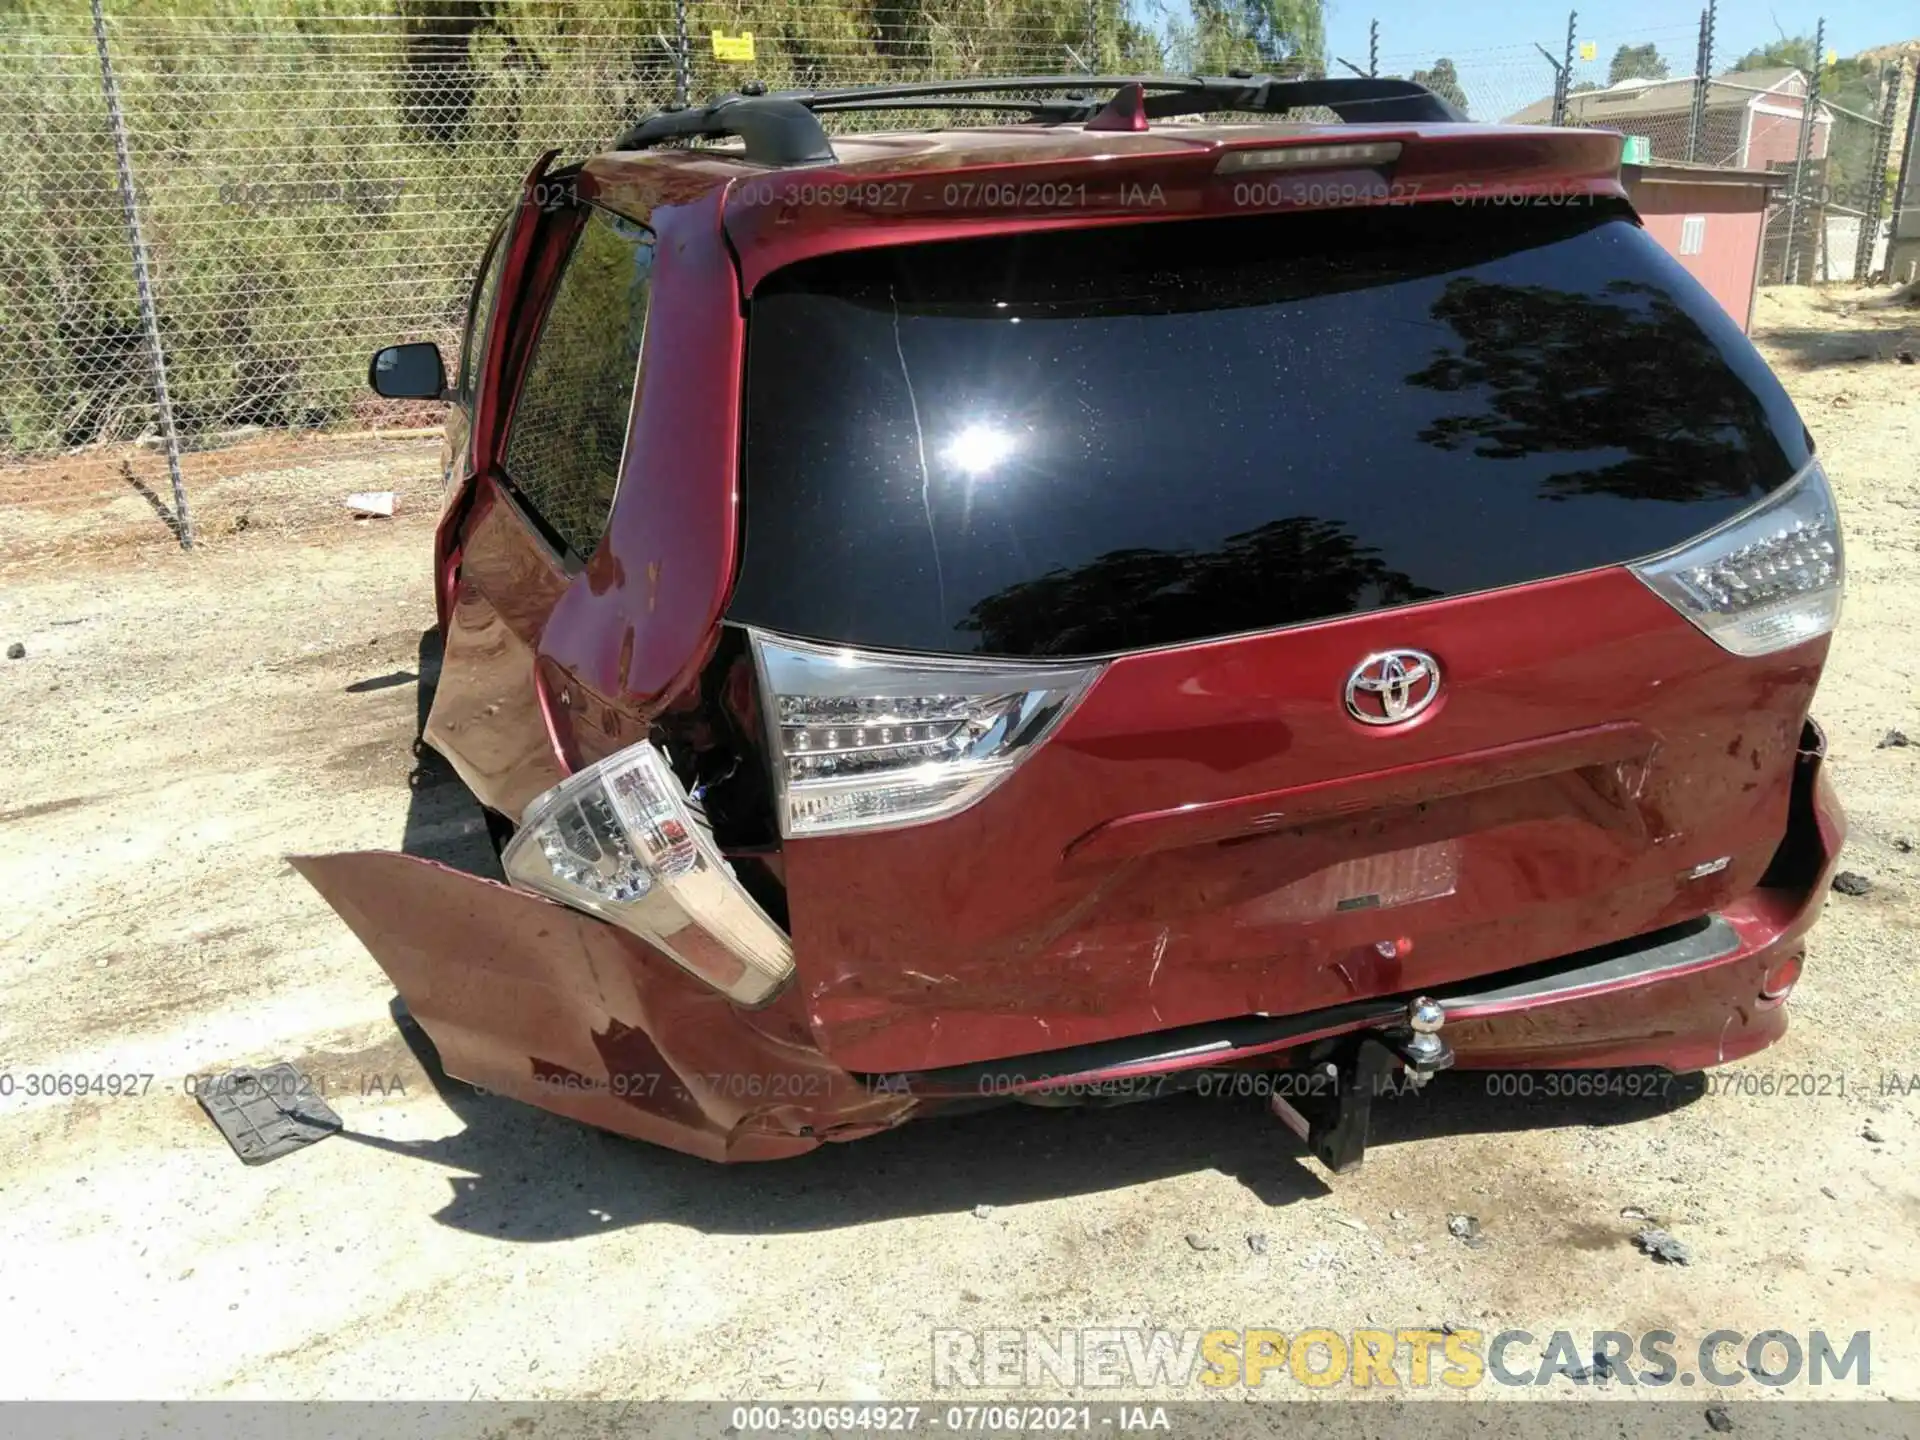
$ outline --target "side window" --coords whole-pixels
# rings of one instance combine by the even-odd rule
[[[463,402],[470,402],[477,383],[479,365],[491,327],[493,302],[506,249],[505,236],[512,213],[495,227],[470,296],[461,347],[458,377],[458,392]]]
[[[595,209],[578,235],[546,316],[510,422],[503,464],[515,490],[541,523],[578,558],[591,554],[604,529],[620,469],[644,330],[654,249],[654,234],[642,226]]]

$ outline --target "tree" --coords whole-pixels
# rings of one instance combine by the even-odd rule
[[[1325,0],[1191,0],[1191,23],[1175,19],[1169,22],[1169,49],[1176,68],[1196,73],[1219,73],[1236,68],[1254,68],[1292,75],[1325,73]]]
[[[1083,654],[1135,649],[1167,643],[1167,637],[1203,633],[1223,615],[1256,617],[1254,624],[1281,625],[1350,614],[1432,598],[1437,593],[1387,565],[1376,548],[1361,544],[1341,521],[1294,515],[1224,538],[1208,549],[1131,548],[1113,551],[1072,569],[1060,567],[1036,578],[1011,585],[978,601],[955,629],[980,636],[975,649],[990,654]]]
[[[1780,40],[1751,50],[1734,62],[1731,68],[1737,71],[1792,67],[1810,75],[1814,65],[1813,36],[1801,35],[1792,37],[1783,36]]]
[[[1877,137],[1875,128],[1849,116],[1878,114],[1889,78],[1880,64],[1857,56],[1818,66],[1821,100],[1833,107],[1825,182],[1842,202],[1856,208],[1863,206],[1872,180]],[[1814,37],[1799,34],[1749,51],[1734,63],[1733,69],[1743,71],[1792,67],[1811,80],[1815,73]]]
[[[1624,80],[1639,78],[1658,80],[1669,78],[1669,66],[1653,43],[1638,46],[1621,45],[1616,51],[1609,65],[1607,84],[1612,85]]]
[[[1606,495],[1671,502],[1750,501],[1755,481],[1746,445],[1769,432],[1761,402],[1722,360],[1710,335],[1662,289],[1642,281],[1617,278],[1596,294],[1486,280],[1470,274],[1452,277],[1429,309],[1432,320],[1452,328],[1454,339],[1435,348],[1427,366],[1406,376],[1408,383],[1462,399],[1461,413],[1436,417],[1420,431],[1420,440],[1443,451],[1468,452],[1489,460],[1535,461],[1551,456],[1566,464],[1537,483],[1546,500]]]
[[[1269,67],[1284,63],[1292,73],[1323,73],[1325,66],[1325,0],[1240,0],[1240,6],[1258,54]]]
[[[1416,69],[1410,78],[1416,83],[1424,86],[1438,96],[1452,104],[1464,114],[1468,108],[1466,96],[1461,86],[1454,62],[1450,58],[1440,57],[1430,69]]]

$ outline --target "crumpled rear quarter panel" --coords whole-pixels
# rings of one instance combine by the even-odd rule
[[[371,952],[432,1040],[448,1075],[587,1123],[717,1161],[778,1159],[801,1153],[828,1139],[851,1139],[900,1122],[912,1111],[913,1099],[876,1093],[824,1058],[814,1047],[795,989],[754,1013],[740,1010],[624,930],[541,898],[419,858],[387,851],[290,857]]]

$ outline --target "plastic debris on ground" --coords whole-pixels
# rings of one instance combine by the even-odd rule
[[[249,1165],[262,1164],[319,1141],[343,1129],[341,1118],[315,1093],[310,1081],[290,1064],[283,1063],[259,1070],[239,1069],[201,1085],[195,1093],[200,1104],[243,1162]]]
[[[345,498],[345,507],[359,516],[374,517],[390,517],[394,514],[395,491],[353,492]]]

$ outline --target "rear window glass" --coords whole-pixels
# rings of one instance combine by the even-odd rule
[[[1621,211],[1591,208],[1523,213],[1438,204],[1222,221],[1160,223],[838,254],[779,271],[750,303],[745,448],[745,545],[732,618],[792,634],[881,648],[1007,655],[1089,655],[1258,630],[1580,571],[1657,552],[1709,527],[1783,483],[1807,458],[1806,434],[1779,384],[1719,305]]]

